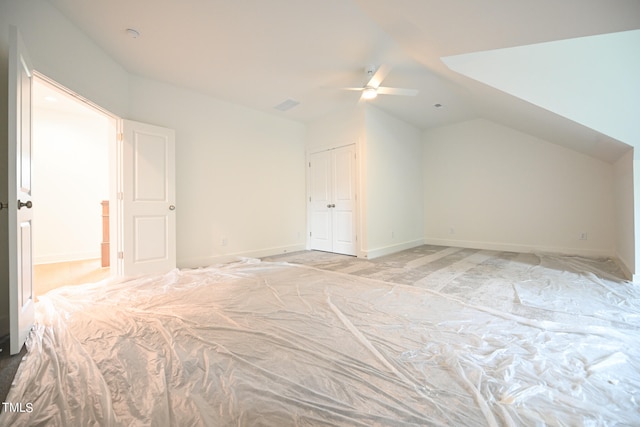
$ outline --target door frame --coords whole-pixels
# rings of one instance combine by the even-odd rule
[[[118,138],[119,130],[121,127],[121,118],[54,80],[35,70],[33,72],[34,78],[47,85],[51,86],[56,90],[69,96],[107,117],[109,124],[108,149],[109,191],[109,204],[114,214],[109,215],[109,239],[111,243],[109,252],[110,261],[110,276],[122,276],[121,268],[118,262],[118,243],[120,239],[119,233],[120,215],[116,214],[118,210],[118,195],[121,182],[121,171],[120,150]]]
[[[365,218],[364,215],[365,210],[364,207],[365,200],[363,192],[363,185],[364,179],[361,172],[365,169],[361,162],[363,158],[362,152],[363,146],[360,141],[345,141],[341,143],[325,144],[308,147],[306,151],[306,164],[305,168],[306,174],[306,206],[309,207],[311,192],[311,185],[310,168],[311,156],[318,153],[338,149],[345,147],[354,145],[356,154],[355,165],[355,183],[356,201],[354,209],[354,222],[353,226],[356,234],[355,256],[359,258],[366,258],[366,252],[364,249],[366,246],[366,237],[364,231]],[[311,210],[307,207],[307,220],[306,249],[311,251],[311,239],[310,235],[312,223]]]
[[[175,133],[173,129],[163,128],[159,126],[127,120],[114,114],[52,79],[34,70],[33,75],[41,81],[74,98],[107,117],[109,121],[109,145],[108,149],[109,163],[109,200],[110,208],[109,223],[110,251],[110,277],[121,277],[129,275],[137,275],[137,273],[128,271],[128,264],[126,260],[125,247],[128,243],[124,232],[125,216],[124,200],[126,184],[125,180],[134,178],[125,176],[125,138],[124,134],[125,128],[125,122],[133,123],[154,128],[163,129],[172,133],[172,143],[175,149]],[[175,257],[175,235],[169,251],[173,251],[173,264],[171,268],[175,268],[176,261]],[[173,211],[175,207],[175,194],[172,194],[169,210]],[[171,212],[174,220],[172,229],[175,234],[175,213]],[[175,188],[175,174],[170,178]],[[175,158],[171,158],[170,162],[175,162]],[[175,173],[175,166],[172,166],[173,172]],[[172,150],[172,156],[176,155]]]

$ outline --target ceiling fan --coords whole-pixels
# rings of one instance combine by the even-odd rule
[[[361,91],[362,93],[360,101],[364,101],[373,99],[377,97],[377,95],[393,95],[416,96],[419,91],[415,89],[396,88],[379,86],[392,68],[384,64],[377,68],[372,65],[365,68],[367,83],[362,87],[342,88],[346,90]]]

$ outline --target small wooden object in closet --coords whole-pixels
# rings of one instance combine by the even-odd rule
[[[101,255],[101,267],[110,267],[110,254],[109,231],[109,201],[101,201],[102,209],[102,232]]]

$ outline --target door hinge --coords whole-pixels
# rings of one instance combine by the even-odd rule
[[[312,237],[312,232],[309,232],[309,236]]]
[[[311,162],[308,163],[310,169],[311,166]]]
[[[123,192],[118,192],[117,194],[117,198],[118,200],[122,200],[124,199],[123,194]]]
[[[122,132],[118,132],[117,135],[117,141],[123,141],[123,134]]]
[[[123,251],[119,251],[117,255],[118,259],[124,259],[124,255]]]

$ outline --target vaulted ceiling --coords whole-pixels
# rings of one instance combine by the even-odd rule
[[[49,0],[130,73],[180,86],[231,102],[303,122],[309,122],[332,112],[359,103],[360,92],[340,90],[344,87],[360,87],[366,83],[365,66],[386,64],[392,68],[382,85],[420,90],[416,97],[381,95],[369,102],[384,111],[422,129],[475,118],[486,118],[572,149],[612,162],[629,148],[611,135],[571,119],[477,79],[468,77],[447,67],[444,58],[465,54],[640,29],[640,2],[636,0],[548,0],[526,1],[500,0],[284,0],[193,0],[182,2],[171,0]],[[273,108],[289,98],[300,103],[284,113]],[[140,36],[133,38],[127,32],[128,27],[137,30]]]

